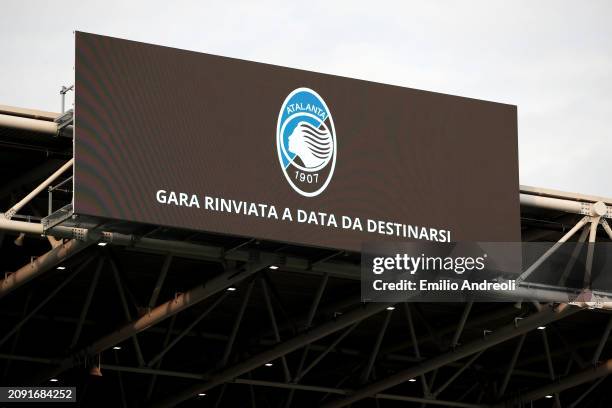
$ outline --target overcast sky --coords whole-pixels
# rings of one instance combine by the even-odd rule
[[[518,105],[520,165],[520,180],[523,184],[612,197],[612,5],[612,1],[380,1],[244,1],[101,1],[96,5],[88,1],[10,1],[2,1],[0,9],[0,104],[56,111],[60,109],[59,87],[73,82],[74,39],[72,31],[77,30],[233,57]]]

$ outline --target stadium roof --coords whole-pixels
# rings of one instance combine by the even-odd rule
[[[354,407],[430,405],[476,407],[533,402],[543,406],[550,395],[565,405],[606,406],[608,374],[612,366],[609,340],[612,318],[607,309],[530,303],[417,303],[393,305],[360,303],[359,254],[146,225],[112,223],[101,226],[108,235],[84,242],[77,236],[95,224],[74,223],[48,231],[59,240],[41,235],[43,218],[71,203],[71,188],[68,171],[55,179],[51,196],[46,188],[22,206],[10,220],[0,222],[0,271],[6,275],[0,285],[0,373],[2,385],[75,385],[81,406],[235,406],[340,407],[352,403]],[[71,116],[0,105],[0,212],[11,208],[72,157]],[[612,205],[612,199],[520,186],[522,240],[557,242],[583,218],[595,216],[597,202]],[[597,241],[610,241],[607,231],[596,229]],[[602,220],[612,215],[606,206]]]

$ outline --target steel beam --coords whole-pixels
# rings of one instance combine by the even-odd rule
[[[39,381],[43,381],[69,369],[89,357],[97,354],[139,333],[192,306],[237,283],[270,265],[269,260],[261,259],[235,269],[229,270],[186,292],[178,295],[174,298],[156,307],[143,316],[125,325],[116,331],[105,336],[76,353],[62,360],[59,366],[41,374]]]
[[[400,401],[420,403],[428,405],[437,405],[446,407],[469,408],[487,408],[487,405],[466,403],[460,402],[426,399],[428,398],[422,398],[406,396],[387,394],[380,393],[375,395],[375,398],[380,399]]]
[[[112,258],[110,258],[109,261],[113,275],[115,281],[126,320],[128,322],[132,321],[132,317],[127,301],[124,290],[124,286],[121,280],[121,278],[116,264]],[[145,364],[144,358],[141,349],[139,341],[136,335],[131,336],[131,337],[139,364],[139,366],[144,366]]]
[[[571,404],[567,407],[570,408],[574,408],[580,404],[584,398],[602,383],[607,377],[608,376],[603,376],[598,380],[596,381],[586,390]]]
[[[0,346],[1,346],[39,311],[41,309],[52,299],[69,283],[80,273],[86,268],[93,259],[94,258],[88,258],[73,272],[54,288],[51,292],[18,323],[10,330],[0,339]]]
[[[481,339],[474,340],[451,351],[423,362],[415,366],[401,371],[389,377],[366,386],[343,399],[331,402],[323,406],[327,408],[336,408],[343,407],[382,392],[387,389],[401,384],[410,379],[426,373],[440,367],[496,345],[523,334],[540,326],[544,326],[578,312],[580,309],[566,305],[561,305],[557,308],[546,307],[541,311],[510,325],[503,327]]]
[[[511,360],[505,374],[501,387],[499,391],[499,397],[503,396],[505,392],[510,379],[513,372],[520,353],[527,335],[523,334],[520,338],[513,353]]]
[[[589,229],[584,228],[577,241],[570,257],[558,282],[558,287],[564,284],[572,270],[575,264],[578,259],[579,255],[582,250],[583,245],[589,233]]]
[[[4,213],[4,217],[10,220],[20,209],[27,204],[37,195],[44,190],[74,164],[74,159],[71,159],[63,165],[50,176],[40,184],[25,197],[14,205],[8,210]],[[4,115],[0,115],[0,118]]]
[[[454,348],[459,344],[459,340],[470,312],[474,301],[468,301],[465,306],[461,317],[452,341],[451,343],[451,347]]]
[[[602,352],[607,342],[609,337],[612,330],[612,317],[611,315],[600,340],[592,358],[591,363],[595,366],[598,362]]]
[[[249,262],[254,255],[270,260],[270,264],[282,267],[284,271],[298,272],[321,275],[327,273],[332,277],[336,277],[355,280],[360,280],[360,270],[358,266],[346,262],[329,260],[312,265],[309,259],[304,257],[288,256],[281,253],[252,250],[247,248],[227,251],[221,246],[204,245],[180,241],[174,241],[129,235],[113,232],[102,232],[102,240],[111,244],[125,246],[131,249],[144,252],[171,253],[176,256],[198,259],[226,261]],[[72,229],[63,227],[54,227],[48,233],[56,236],[73,235]],[[79,230],[79,234],[89,235],[89,230]]]
[[[442,385],[434,392],[433,391],[432,397],[436,400],[439,395],[442,392],[454,381],[468,368],[480,357],[485,350],[483,350],[473,355],[459,370],[458,370]],[[433,380],[432,383],[433,386]]]
[[[21,355],[10,353],[11,354],[4,353],[0,353],[0,359],[12,361],[21,361],[42,364],[57,364],[60,360],[41,357],[29,356]]]
[[[226,342],[228,338],[227,335],[209,332],[196,331],[191,331],[184,336],[195,337],[208,340]],[[38,313],[31,319],[42,320],[47,320],[52,319],[56,322],[72,325],[78,323],[78,318],[69,317],[58,315],[52,316]],[[404,363],[411,363],[423,361],[424,357],[417,359],[413,356],[398,354],[388,354],[380,358],[385,361],[392,361]],[[358,358],[365,356],[360,350],[344,347],[337,347],[329,352],[332,352],[347,356]],[[544,378],[549,379],[547,375],[542,373],[518,369],[513,372],[517,375],[530,378]],[[166,335],[168,330],[161,327],[152,327],[147,329],[147,333],[158,335]],[[309,349],[314,352],[324,352],[328,346],[320,344],[310,344]],[[267,347],[273,345],[274,341],[267,339],[262,339],[256,342],[257,345]],[[0,317],[4,316],[9,317],[20,317],[20,313],[9,313],[0,311]],[[598,344],[593,341],[580,343],[580,347],[594,347]],[[100,323],[86,319],[83,325],[90,326],[95,326]],[[462,364],[456,363],[451,363],[446,367],[460,368]],[[553,356],[562,353],[567,353],[566,349],[553,352]],[[182,332],[174,328],[171,333],[173,335],[178,335]],[[496,368],[496,371],[504,372],[501,368]]]
[[[58,123],[52,121],[40,120],[31,118],[8,115],[0,113],[0,127],[33,132],[40,133],[52,136],[57,136],[59,133],[59,128]]]
[[[162,347],[166,347],[168,345],[176,320],[176,314],[170,320],[163,343]],[[147,392],[146,400],[148,401],[150,400],[155,388],[157,377],[157,375],[152,375]],[[162,359],[161,357],[155,364],[155,369],[159,369],[161,367]]]
[[[171,349],[183,338],[198,324],[207,316],[228,296],[226,292],[220,296],[203,312],[195,319],[178,335],[168,344],[165,344],[163,349],[147,363],[147,367],[151,367],[156,363],[160,361],[167,352]]]
[[[498,310],[477,316],[475,316],[466,323],[465,327],[470,328],[475,327],[479,327],[489,322],[516,316],[518,314],[522,312],[511,306],[509,306]],[[436,330],[435,333],[420,337],[418,340],[418,344],[422,344],[428,341],[433,341],[434,337],[441,338],[448,334],[452,333],[456,331],[456,324],[452,324]],[[391,353],[397,352],[409,347],[413,347],[415,340],[411,339],[412,340],[401,342],[384,349],[381,353],[383,355],[387,355]]]
[[[513,374],[528,378],[549,379],[548,375],[543,373],[516,369]],[[164,339],[173,334],[178,334],[182,333],[173,328],[165,329],[156,327],[148,329],[147,333],[161,334],[165,334]],[[335,347],[328,352],[334,352],[353,357],[358,357],[362,355],[358,350]],[[407,363],[413,363],[417,360],[411,357],[399,355],[390,355],[386,360]],[[322,353],[329,349],[329,346],[312,344],[310,349]],[[206,339],[227,341],[227,337],[221,338],[214,335],[209,335]],[[454,362],[447,365],[444,367],[457,368],[461,368],[462,364]],[[262,346],[269,346],[273,344],[269,341],[257,343]],[[0,359],[12,360],[5,354],[0,353]],[[47,320],[47,318],[37,314],[33,319],[41,320],[42,319]],[[504,372],[499,367],[494,370],[488,371],[488,373]],[[192,332],[186,336],[197,337],[199,336]],[[65,318],[58,317],[58,321],[66,322]],[[78,319],[70,319],[70,323],[75,323]],[[169,341],[164,340],[163,347],[167,345]],[[89,323],[86,320],[86,324],[96,325],[93,322]],[[159,368],[159,360],[155,366]],[[38,357],[31,357],[37,360]],[[61,360],[53,360],[58,362]]]
[[[594,217],[591,221],[589,236],[589,241],[587,245],[587,254],[585,271],[583,285],[583,289],[591,289],[591,278],[595,245],[596,240],[597,228],[601,217]]]
[[[26,172],[10,180],[8,183],[4,184],[0,190],[0,199],[5,197],[14,192],[19,190],[23,187],[46,177],[50,174],[58,169],[64,162],[64,160],[54,159],[48,159],[48,160],[37,166],[30,169]]]
[[[13,106],[5,105],[0,105],[0,113],[12,116],[23,117],[40,120],[53,122],[57,118],[61,115],[55,112],[46,111],[31,109],[17,107]]]
[[[555,357],[558,356],[568,356],[582,369],[590,364],[585,363],[578,353],[578,350],[582,348],[592,348],[596,347],[599,341],[598,339],[582,341],[571,345],[564,342],[560,338],[560,340],[564,345],[554,351],[551,351],[551,356]],[[542,362],[546,357],[541,353],[537,353],[536,355],[522,359],[516,366],[519,367],[524,367],[536,363]],[[575,354],[573,357],[571,353]]]
[[[281,341],[280,334],[277,323],[274,311],[268,291],[268,285],[265,279],[261,280],[262,291],[264,299],[272,327],[274,336],[275,343],[280,343]],[[291,381],[291,376],[285,356],[284,355],[280,357],[286,383]]]
[[[609,224],[606,220],[602,218],[601,221],[601,223],[605,231],[608,235],[608,236],[612,241],[612,229]]]
[[[514,407],[544,398],[545,396],[554,394],[600,378],[609,375],[612,371],[612,359],[611,359],[596,367],[588,368],[582,371],[546,385],[542,387],[522,394],[515,398],[507,400],[497,405],[498,408],[505,407]]]
[[[457,402],[462,401],[472,392],[477,388],[481,386],[478,381],[475,381],[473,385],[465,390],[464,393],[459,396],[456,400]]]
[[[86,242],[75,240],[71,240],[51,250],[15,272],[10,274],[0,282],[0,299],[7,295],[16,289],[29,281],[54,268],[74,255],[93,244],[93,242]]]
[[[417,359],[421,359],[421,356],[419,347],[419,343],[417,340],[416,332],[409,303],[404,303],[404,309],[407,320],[409,325],[410,335],[415,356]],[[424,373],[419,376],[420,378],[424,396],[427,397],[429,396],[430,392]]]
[[[444,350],[443,341],[435,335],[436,331],[430,322],[430,319],[425,315],[421,309],[420,303],[415,303],[412,308],[416,317],[420,319],[421,322],[430,336],[432,336],[433,342],[437,349],[441,352]]]
[[[358,321],[348,328],[318,356],[304,369],[299,372],[293,382],[296,383],[300,382],[302,378],[320,362],[330,352],[346,337],[356,328],[359,323]]]
[[[572,213],[580,214],[582,210],[582,203],[578,201],[559,199],[557,198],[545,197],[534,195],[520,193],[520,204],[524,206],[548,209]]]
[[[540,330],[541,332],[547,363],[549,374],[551,381],[555,381],[556,377],[549,346],[546,330]],[[558,393],[555,393],[554,396],[557,408],[561,408],[561,405]]]
[[[241,384],[277,388],[336,394],[337,395],[347,395],[351,390],[327,387],[268,381],[257,380],[245,378],[237,378],[225,383]],[[101,364],[102,370],[127,372],[138,374],[158,376],[166,376],[185,379],[200,380],[204,379],[203,375],[175,371],[136,367],[122,366],[114,364]],[[388,394],[377,394],[376,399],[403,401],[410,402],[427,402],[428,404],[462,408],[488,408],[484,405],[463,403],[450,401],[438,400],[429,400],[422,398]],[[16,356],[19,360],[48,364],[52,364],[53,360],[47,359],[35,359],[28,357]],[[4,358],[1,353],[0,358]]]
[[[252,384],[249,384],[250,398],[252,408],[256,408],[256,401],[254,387]]]
[[[167,407],[174,406],[193,397],[200,392],[205,392],[265,364],[311,343],[369,317],[383,310],[391,304],[388,303],[368,303],[347,312],[333,320],[315,327],[308,331],[298,335],[242,362],[228,368],[212,376],[206,381],[200,384],[196,384],[182,391],[173,394],[155,404],[154,407]]]
[[[337,395],[344,395],[349,394],[350,390],[328,387],[292,384],[268,381],[246,379],[242,378],[238,378],[231,382],[238,384],[246,384],[250,385],[268,387],[289,389],[336,394]],[[432,405],[439,405],[448,407],[469,408],[482,408],[486,406],[477,404],[461,403],[451,401],[435,400],[430,400],[422,398],[408,396],[387,394],[378,394],[375,398],[382,400],[389,400],[411,402],[425,402]]]
[[[326,288],[329,278],[329,273],[324,273],[320,284],[318,288],[310,308],[307,319],[307,327],[311,326],[317,311],[323,294]]]
[[[306,323],[305,328],[311,327],[323,294],[327,286],[329,279],[329,274],[325,272],[317,290],[309,311]],[[296,384],[305,373],[303,370],[304,365],[310,349],[310,344],[305,346],[301,356],[294,381]],[[294,397],[295,389],[291,389],[285,402],[285,408],[290,408]],[[324,261],[322,259],[319,263]],[[309,367],[308,370],[312,368],[313,367]]]
[[[273,382],[241,378],[237,378],[225,384],[244,384],[285,389],[329,393],[339,395],[347,395],[351,390],[328,387],[305,385],[293,383]],[[115,364],[101,364],[101,369],[111,371],[119,371],[137,374],[150,375],[154,377],[159,376],[164,376],[202,381],[206,379],[205,375],[177,371],[156,369],[152,368],[122,366]],[[430,400],[422,398],[387,394],[377,394],[376,399],[404,401],[420,403],[425,402],[432,405],[440,405],[449,407],[470,408],[488,408],[484,405],[461,403],[460,402],[439,400]],[[5,359],[30,362],[44,364],[55,364],[58,360],[17,355],[0,354],[0,359]],[[479,385],[475,383],[474,388]]]
[[[32,297],[32,291],[30,291],[26,297],[22,315],[21,314],[21,319],[24,319],[27,315],[29,309],[29,305]],[[14,334],[13,341],[11,347],[10,354],[14,354],[18,345],[21,332],[19,329],[15,335]],[[3,379],[7,378],[11,363],[11,360],[8,360],[4,368]]]
[[[143,374],[159,376],[164,376],[187,379],[198,380],[202,380],[206,377],[204,375],[192,373],[175,371],[169,370],[157,369],[145,367],[134,367],[124,366],[109,364],[101,364],[100,366],[102,370],[119,371],[132,373],[139,374]]]
[[[223,384],[217,398],[215,402],[214,408],[216,408],[220,407],[226,390],[227,388],[227,384]]]
[[[308,258],[291,256],[275,252],[269,252],[247,249],[236,249],[229,251],[220,246],[205,245],[179,241],[165,240],[107,231],[99,232],[85,229],[60,226],[53,227],[45,231],[42,224],[8,220],[0,212],[0,229],[37,235],[46,234],[61,238],[83,237],[83,240],[100,241],[115,245],[126,246],[128,250],[134,250],[142,252],[167,253],[182,257],[207,260],[247,262],[251,261],[255,255],[262,259],[268,259],[270,264],[282,267],[284,271],[321,275],[327,273],[331,277],[335,277],[354,280],[360,280],[360,267],[347,262],[328,260],[312,264]]]
[[[83,324],[87,315],[99,278],[102,269],[104,265],[105,259],[104,257],[100,257],[86,296],[85,302],[82,308],[77,325],[70,346],[71,349],[76,345],[79,339],[82,330]]]
[[[42,235],[44,231],[43,225],[39,223],[11,220],[5,217],[4,213],[0,213],[0,230],[18,233],[21,234]],[[67,236],[69,233],[69,229],[64,230]]]
[[[151,309],[156,305],[162,287],[168,272],[173,256],[170,254],[166,254],[155,286],[148,304],[148,308]]]
[[[575,233],[586,225],[590,220],[589,216],[585,216],[557,242],[550,248],[536,261],[516,279],[517,283],[518,284],[526,279],[544,262],[564,243],[572,237]]]
[[[569,356],[568,361],[566,364],[563,376],[565,376],[569,375],[571,368],[574,362],[574,353],[570,353],[570,358]]]
[[[588,202],[541,196],[537,195],[521,193],[520,196],[520,204],[524,206],[548,209],[577,214],[600,215],[604,214],[600,214],[602,207],[605,214],[606,204],[600,201],[596,202]]]
[[[382,325],[378,332],[377,339],[376,337],[375,343],[370,355],[366,366],[362,374],[361,379],[361,383],[364,384],[370,379],[370,376],[376,360],[378,356],[381,345],[392,315],[393,311],[389,310],[385,317]]]
[[[224,367],[226,366],[232,351],[235,340],[238,332],[246,309],[254,286],[255,280],[251,280],[248,285],[241,304],[233,326],[232,331],[230,335],[226,344],[225,350],[220,362],[219,366]]]
[[[432,373],[429,378],[428,387],[428,389],[432,390],[439,371],[439,369],[435,369]]]
[[[122,405],[123,408],[127,408],[127,402],[126,398],[124,385],[122,377],[122,373],[121,371],[117,371],[117,376],[120,393]],[[116,352],[112,354],[114,354],[115,363],[119,366],[119,359]]]

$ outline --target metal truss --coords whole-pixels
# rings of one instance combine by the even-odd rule
[[[258,260],[240,267],[226,271],[220,275],[184,293],[178,294],[175,298],[156,307],[141,317],[130,322],[116,331],[107,335],[61,361],[55,368],[41,374],[37,381],[42,381],[56,376],[82,362],[125,340],[133,337],[137,334],[192,306],[205,300],[263,269],[268,267],[270,263],[264,260]]]
[[[192,398],[196,395],[228,382],[265,364],[280,358],[311,343],[343,329],[386,309],[391,304],[381,303],[368,303],[360,306],[348,312],[344,313],[335,319],[322,324],[277,345],[261,353],[251,357],[233,366],[227,368],[211,376],[203,383],[192,386],[152,405],[154,407],[162,407],[173,406],[181,402]]]
[[[520,358],[528,332],[572,315],[587,307],[612,308],[612,300],[601,296],[599,301],[578,301],[568,305],[536,305],[542,310],[484,334],[482,338],[463,342],[465,329],[479,327],[502,316],[517,315],[516,309],[494,311],[489,315],[473,316],[472,303],[466,304],[457,323],[440,329],[428,328],[429,333],[417,337],[412,308],[406,305],[404,310],[411,340],[385,346],[383,342],[394,313],[386,303],[359,304],[354,298],[341,300],[353,308],[315,326],[315,317],[321,314],[321,300],[331,278],[357,280],[361,274],[357,265],[336,260],[337,253],[318,260],[270,251],[254,250],[245,246],[231,248],[152,238],[103,230],[60,226],[47,228],[42,224],[15,220],[19,211],[72,166],[71,159],[0,217],[0,229],[67,240],[0,281],[0,299],[96,243],[107,243],[131,250],[164,254],[164,259],[144,314],[135,318],[130,311],[121,273],[115,261],[104,253],[97,260],[74,331],[71,337],[68,357],[51,359],[13,354],[0,354],[0,359],[23,361],[48,365],[36,378],[39,382],[56,376],[126,340],[132,341],[138,362],[136,368],[123,365],[118,362],[100,365],[104,370],[151,375],[146,400],[153,396],[157,377],[173,377],[194,380],[195,384],[152,404],[156,407],[174,406],[200,393],[231,384],[244,384],[252,393],[255,386],[287,390],[284,406],[291,407],[295,392],[314,392],[337,397],[321,405],[328,408],[343,407],[368,398],[467,408],[490,406],[479,402],[469,403],[461,401],[472,389],[455,401],[440,399],[463,373],[475,366],[486,351],[504,342],[517,338],[497,395],[496,407],[513,406],[553,395],[558,399],[558,392],[595,380],[571,406],[576,406],[612,372],[612,360],[599,362],[612,330],[612,317],[608,322],[599,339],[588,343],[596,348],[586,363],[577,353],[572,353],[564,375],[552,366],[556,350],[551,351],[547,331],[542,331],[543,354],[535,357],[546,363],[548,384],[517,395],[508,394],[508,386],[513,375],[520,375]],[[193,373],[161,369],[164,356],[194,330],[196,326],[219,307],[228,296],[226,288],[243,284],[242,299],[230,332],[218,338],[225,343],[225,349],[215,367],[207,372]],[[264,277],[256,275],[271,266],[279,266],[283,271],[319,275],[321,279],[307,314],[296,320],[297,333],[288,338],[274,307],[272,288]],[[582,219],[533,265],[520,276],[523,281],[565,242],[583,230],[578,242],[595,242],[599,224],[612,240],[612,231],[606,219],[612,217],[611,207],[600,201],[576,201],[521,193],[520,204],[584,215]],[[337,386],[329,387],[304,383],[313,369],[332,353],[341,353],[339,345],[352,334],[361,321],[385,312],[375,337],[368,339],[369,352],[354,350],[349,353],[361,361]],[[110,267],[127,324],[76,351],[102,270],[106,266]],[[175,256],[208,260],[228,265],[223,273],[159,305],[159,298]],[[253,343],[266,349],[246,357],[236,354],[236,340],[257,284],[259,284],[271,330]],[[89,269],[96,257],[90,256],[32,308],[26,307],[18,323],[0,338],[0,346],[17,337],[21,328],[78,275]],[[147,330],[165,335],[161,349],[149,360],[143,355],[137,335]],[[282,367],[284,381],[264,381],[250,377],[253,370],[271,361],[279,361]],[[177,314],[208,299],[212,300],[207,308],[180,331],[173,329]],[[384,393],[388,389],[417,378],[421,381],[422,397]],[[383,378],[377,377],[377,366],[382,360],[415,363],[410,367]],[[451,343],[439,344],[440,354],[430,357],[423,353],[421,346],[426,341],[439,340],[444,335],[452,335]],[[455,368],[454,372],[436,387],[435,376],[441,367]],[[286,356],[296,351],[300,352],[299,364],[292,371]],[[358,390],[343,388],[342,383],[352,377],[362,385]],[[58,134],[58,123],[44,125],[44,132]],[[392,354],[408,348],[412,349],[414,356]],[[579,365],[579,372],[569,374],[572,363]],[[327,346],[313,343],[331,336]],[[27,126],[26,121],[10,121],[13,126]],[[168,319],[168,327],[152,327]],[[588,269],[584,282],[587,290],[590,278]],[[121,379],[122,397],[125,405],[124,383]],[[593,254],[589,248],[588,263],[592,262]],[[223,397],[221,393],[215,405],[221,405]],[[568,265],[561,278],[572,268]]]
[[[487,335],[482,339],[476,340],[458,347],[454,350],[399,372],[390,377],[370,384],[340,400],[323,405],[326,408],[337,408],[346,406],[358,401],[372,396],[424,374],[450,363],[487,349],[508,340],[521,335],[536,328],[541,327],[579,311],[580,309],[576,307],[562,305],[556,308],[548,306],[536,313]]]

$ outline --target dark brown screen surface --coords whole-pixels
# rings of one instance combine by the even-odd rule
[[[363,241],[406,239],[421,235],[420,239],[462,241],[520,241],[517,145],[517,112],[515,106],[399,87],[134,42],[78,32],[76,36],[75,159],[74,210],[78,214],[348,250],[359,250]],[[282,218],[287,208],[292,218]],[[278,217],[270,215],[272,205]],[[354,227],[359,219],[362,229]]]

